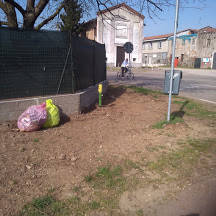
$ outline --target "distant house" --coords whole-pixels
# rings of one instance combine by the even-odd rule
[[[158,66],[166,65],[170,62],[172,51],[172,41],[173,35],[171,32],[170,34],[160,35],[149,37],[144,37],[143,44],[143,48],[142,50],[143,54],[142,63],[143,61],[143,66],[147,66],[151,67]],[[183,38],[184,36],[193,34],[197,30],[187,29],[182,31],[177,32],[177,38]],[[178,42],[175,43],[178,44]]]
[[[195,29],[188,29],[177,33],[176,42],[175,58],[176,56],[179,60],[179,65],[193,67],[194,65],[195,58],[197,57],[196,43],[197,37],[197,32],[199,32]],[[172,36],[168,38],[168,62],[170,63],[172,56],[172,50],[173,40],[173,36]]]
[[[179,66],[184,66],[200,68],[216,68],[216,29],[208,26],[199,30],[193,29],[188,29],[181,31],[177,32],[176,43],[175,57],[177,57],[179,61]],[[149,37],[144,37],[143,44],[143,48],[142,50],[143,56],[142,60],[143,66],[149,66],[149,67],[165,65],[170,64],[172,56],[173,34],[169,34],[165,35],[161,35]]]
[[[142,66],[142,50],[143,32],[144,16],[136,11],[134,9],[123,3],[104,10],[97,14],[97,18],[89,21],[84,24],[85,31],[81,34],[84,36],[92,40],[94,40],[100,43],[104,43],[106,48],[107,66],[120,66],[124,59],[129,57],[129,55],[124,51],[123,46],[126,42],[132,42],[134,49],[130,56],[132,63],[133,66]]]
[[[168,48],[168,38],[173,34],[168,34],[164,35],[161,35],[149,37],[144,37],[142,49],[142,60],[143,66],[148,66],[150,67],[155,66],[159,66],[168,64],[167,60]]]
[[[196,45],[197,53],[197,57],[201,58],[200,59],[201,68],[212,68],[216,69],[216,28],[213,28],[208,26],[204,28],[203,28],[198,31],[198,35]]]

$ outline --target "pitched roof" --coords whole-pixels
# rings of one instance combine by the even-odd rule
[[[131,12],[135,14],[141,18],[143,19],[145,18],[144,15],[143,15],[135,10],[124,3],[123,3],[116,5],[100,11],[96,13],[98,14],[97,15],[103,14],[104,13],[109,12],[113,10],[117,9],[121,7],[124,7]]]
[[[144,41],[147,40],[154,40],[166,38],[173,36],[173,33],[168,33],[170,34],[159,35],[147,37],[144,37]],[[186,29],[184,30],[178,31],[177,34],[183,32],[187,31],[191,31],[192,33],[196,33],[199,31],[195,29]]]
[[[158,35],[156,36],[144,37],[144,40],[154,40],[158,39],[167,38],[173,35],[171,32],[170,34]]]
[[[96,25],[97,23],[97,19],[95,18],[93,19],[92,19],[88,21],[83,23],[82,26],[85,27],[89,27],[91,25]]]
[[[197,33],[199,31],[196,29],[186,29],[184,30],[178,31],[177,34],[180,33],[184,32],[189,31],[193,34],[193,33]]]
[[[206,26],[206,27],[199,29],[198,32],[201,33],[208,32],[206,33],[216,32],[216,28],[214,28],[210,26]]]

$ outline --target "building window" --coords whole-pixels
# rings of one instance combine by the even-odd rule
[[[210,39],[207,39],[207,47],[210,47],[211,41]]]
[[[146,43],[143,43],[142,48],[143,46],[144,51],[146,47]]]
[[[152,42],[149,42],[148,44],[148,48],[151,49],[152,49]]]
[[[167,59],[167,53],[163,53],[161,54],[162,58],[163,59]]]
[[[185,40],[183,38],[182,42],[182,46],[186,45],[185,44]]]
[[[181,54],[181,62],[185,61],[184,60],[184,54]]]
[[[195,38],[192,38],[192,45],[195,45]]]
[[[158,42],[158,49],[161,49],[162,47],[162,42],[160,42],[162,41]]]
[[[127,25],[122,25],[124,24],[120,25],[117,25],[116,28],[116,38],[127,38]]]

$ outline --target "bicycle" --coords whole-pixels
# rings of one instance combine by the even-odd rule
[[[124,78],[132,80],[134,79],[134,74],[131,69],[133,67],[128,67],[126,72],[124,72],[124,76],[122,78],[122,72],[120,71],[117,72],[117,79],[126,79]]]

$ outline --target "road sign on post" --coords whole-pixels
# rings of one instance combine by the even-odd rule
[[[132,54],[133,48],[133,44],[130,42],[126,42],[123,47],[124,47],[125,52],[130,54],[131,52]]]
[[[124,47],[125,52],[129,54],[129,67],[131,65],[130,62],[130,53],[132,53],[133,49],[133,44],[130,42],[126,42],[123,47]]]

